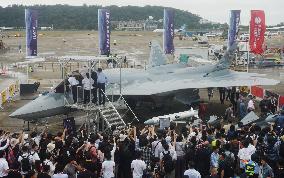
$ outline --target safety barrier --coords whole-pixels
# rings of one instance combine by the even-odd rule
[[[12,101],[17,94],[18,92],[19,94],[19,81],[17,80],[16,79],[15,83],[14,83],[10,85],[2,91],[0,93],[0,107],[3,108],[2,106],[7,102],[8,102]]]
[[[272,92],[268,90],[261,88],[263,87],[255,86],[251,86],[251,93],[252,95],[258,97],[256,98],[263,99],[265,95],[266,96],[274,96],[278,101],[278,108],[280,108],[284,106],[284,96],[282,96],[278,94]]]

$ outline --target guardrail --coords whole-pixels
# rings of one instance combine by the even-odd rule
[[[10,85],[2,91],[0,93],[0,106],[3,110],[3,105],[8,102],[13,101],[13,100],[17,94],[18,92],[19,94],[19,80],[17,80],[12,84]]]
[[[125,104],[126,105],[128,109],[122,117],[123,118],[126,114],[129,110],[133,115],[135,120],[136,119],[139,123],[139,120],[133,111],[124,98],[122,94],[121,94],[119,99],[122,99]]]

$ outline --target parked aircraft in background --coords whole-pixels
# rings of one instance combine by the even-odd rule
[[[13,27],[0,27],[0,31],[2,31],[13,30],[15,28]]]

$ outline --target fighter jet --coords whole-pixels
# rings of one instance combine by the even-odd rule
[[[229,69],[232,61],[234,52],[236,48],[236,44],[226,52],[221,60],[216,64],[210,64],[194,67],[189,67],[185,64],[181,63],[171,64],[167,64],[167,60],[161,48],[157,42],[152,42],[151,55],[150,53],[149,65],[147,69],[136,69],[132,68],[128,69],[122,69],[120,74],[120,69],[112,69],[104,70],[104,72],[108,77],[109,83],[107,93],[110,95],[122,95],[127,99],[134,101],[151,100],[157,105],[165,103],[165,101],[174,99],[182,103],[190,105],[192,102],[198,99],[198,89],[202,88],[217,87],[242,86],[267,85],[276,85],[279,81],[272,79],[264,78],[264,75],[255,73],[239,72],[233,71]]]
[[[182,63],[168,64],[165,56],[158,42],[153,41],[149,60],[149,64],[146,69],[122,68],[107,69],[103,71],[108,78],[109,82],[107,85],[106,90],[107,95],[120,96],[122,95],[128,102],[135,103],[143,101],[151,101],[157,106],[162,106],[165,102],[173,100],[173,99],[185,104],[189,104],[199,99],[198,90],[200,88],[218,87],[239,86],[268,85],[275,85],[279,83],[279,81],[272,79],[264,78],[264,75],[255,73],[236,72],[229,69],[233,58],[233,53],[236,48],[236,44],[226,52],[221,60],[215,65],[211,64],[194,67],[189,67],[185,64]],[[53,95],[47,95],[44,99],[39,98],[34,101],[24,106],[10,115],[10,117],[20,118],[27,117],[38,118],[52,116],[60,113],[52,111],[56,109],[50,103],[56,102],[58,105],[54,103],[54,106],[65,107],[63,100],[70,95],[64,97],[60,100],[48,100],[47,96],[54,97]],[[42,107],[32,107],[37,104]]]

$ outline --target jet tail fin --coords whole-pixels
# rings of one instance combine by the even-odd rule
[[[153,67],[157,66],[164,65],[168,62],[167,61],[165,54],[164,54],[162,49],[158,42],[154,40],[151,43],[151,51],[149,59],[149,67]]]
[[[231,66],[232,60],[234,56],[233,57],[234,52],[237,48],[238,46],[236,42],[235,42],[225,53],[224,55],[210,72],[203,76],[205,77],[209,75],[210,73],[214,73],[213,72],[222,70],[227,69]]]

